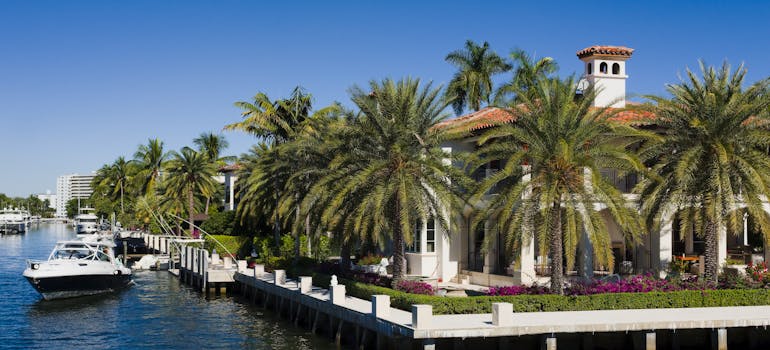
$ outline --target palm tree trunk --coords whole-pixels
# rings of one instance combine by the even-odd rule
[[[562,230],[561,226],[561,214],[560,203],[554,203],[554,208],[552,214],[550,232],[550,245],[549,243],[551,262],[551,292],[558,294],[563,294],[564,277],[563,264]]]
[[[393,288],[401,280],[403,279],[406,272],[406,268],[404,258],[405,254],[404,250],[405,248],[403,235],[401,231],[400,225],[396,225],[394,229],[393,244]]]
[[[280,256],[281,237],[280,236],[280,219],[277,213],[279,204],[278,185],[274,183],[274,189],[275,193],[274,205],[273,212],[274,210],[274,222],[273,226],[275,245],[274,250],[276,256]]]
[[[712,283],[716,284],[718,281],[718,255],[717,232],[716,224],[711,219],[707,219],[705,226],[704,236],[705,244],[704,262],[705,266],[704,274],[704,278],[707,283]]]
[[[121,209],[121,213],[124,213],[124,201],[123,199],[124,195],[124,191],[123,186],[121,183],[120,190],[120,195]]]
[[[293,259],[295,264],[299,262],[300,256],[301,238],[300,231],[296,230],[295,234],[294,247],[294,257]],[[299,220],[300,214],[300,208],[301,207],[297,206],[296,211],[296,216],[295,220]]]
[[[404,259],[405,253],[404,249],[405,249],[403,233],[401,227],[400,210],[401,212],[400,204],[398,196],[395,197],[395,209],[394,211],[395,217],[393,221],[393,284],[394,289],[400,280],[402,280],[406,272],[406,268]]]
[[[207,197],[206,200],[205,208],[204,213],[207,214],[208,214],[210,202],[210,197]]]
[[[311,248],[311,240],[310,219],[310,215],[308,214],[305,218],[305,232],[307,239],[307,253],[308,257],[313,257],[312,251]]]
[[[348,240],[344,240],[341,245],[340,256],[340,271],[348,271],[350,268],[350,260],[351,244]]]
[[[194,200],[193,193],[192,189],[188,189],[188,201],[189,221],[190,233],[192,237],[194,230]]]

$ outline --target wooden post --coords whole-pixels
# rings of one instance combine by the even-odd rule
[[[557,350],[557,340],[555,337],[551,336],[550,336],[548,337],[547,337],[545,342],[546,348],[546,350]]]
[[[724,327],[719,329],[712,331],[711,341],[712,340],[711,348],[715,350],[728,350],[727,343],[727,331]]]
[[[344,323],[344,320],[340,319],[338,324],[337,331],[335,337],[335,343],[339,349],[340,345],[341,347],[341,335]]]
[[[645,334],[645,349],[648,350],[656,350],[656,334],[653,330],[653,332],[649,332]]]
[[[316,333],[317,326],[319,321],[319,318],[321,314],[320,310],[316,310],[314,321],[312,322],[311,333],[314,334]]]

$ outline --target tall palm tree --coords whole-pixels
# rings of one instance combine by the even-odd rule
[[[759,81],[747,87],[743,87],[746,70],[741,64],[733,73],[726,61],[719,70],[700,62],[701,78],[688,69],[686,79],[679,83],[666,86],[671,98],[646,96],[654,103],[641,107],[656,114],[657,125],[663,137],[662,142],[654,143],[643,149],[645,159],[654,164],[653,171],[660,176],[648,178],[640,184],[643,210],[651,227],[665,212],[674,209],[683,210],[682,227],[696,227],[705,240],[705,280],[716,283],[718,278],[718,252],[717,231],[719,227],[729,226],[736,233],[741,217],[735,209],[739,202],[745,204],[749,213],[763,229],[770,228],[770,220],[762,207],[770,194],[770,158],[767,153],[770,137],[767,127],[768,106],[770,106],[769,79]]]
[[[203,153],[219,166],[223,165],[227,162],[235,159],[231,156],[221,156],[222,152],[229,147],[229,143],[226,138],[222,135],[211,132],[201,133],[197,138],[193,139],[193,143],[198,147],[198,151]]]
[[[446,56],[445,60],[455,66],[458,70],[450,81],[446,93],[446,97],[452,104],[454,110],[457,115],[462,114],[466,106],[477,111],[481,109],[482,102],[489,103],[493,87],[492,76],[510,70],[511,66],[502,58],[490,49],[487,41],[480,45],[467,39],[464,49],[451,52]]]
[[[440,99],[440,89],[431,88],[431,84],[421,85],[419,80],[407,79],[396,81],[386,79],[380,82],[370,81],[368,92],[356,86],[351,89],[352,100],[361,111],[361,116],[352,120],[345,137],[345,146],[337,150],[335,159],[331,163],[331,170],[312,190],[314,195],[328,196],[323,213],[324,222],[330,227],[344,227],[345,234],[360,234],[377,241],[387,237],[392,245],[394,264],[393,274],[395,281],[402,279],[406,271],[404,256],[405,243],[411,243],[411,232],[416,221],[434,218],[445,230],[450,224],[443,213],[458,202],[457,187],[463,180],[458,169],[443,162],[447,155],[439,148],[444,134],[432,127],[448,116],[443,111],[446,106]]]
[[[518,92],[526,93],[533,84],[541,77],[547,77],[558,70],[558,64],[550,57],[544,57],[536,60],[521,49],[516,49],[510,55],[513,67],[513,75],[511,80],[501,85],[498,89],[494,99],[496,104],[501,105],[507,105],[513,103],[518,100],[516,96]]]
[[[642,232],[641,220],[634,209],[628,207],[620,191],[600,175],[601,168],[613,168],[625,171],[638,171],[644,167],[635,155],[626,150],[626,146],[637,141],[644,134],[627,126],[610,123],[608,119],[611,115],[610,110],[590,107],[596,92],[587,90],[583,98],[575,98],[575,86],[573,78],[566,79],[538,77],[526,91],[516,90],[520,101],[507,109],[516,116],[516,121],[493,129],[482,135],[478,142],[480,147],[474,156],[482,163],[498,160],[504,165],[499,172],[482,181],[474,198],[477,203],[495,186],[499,194],[488,199],[487,205],[474,220],[476,224],[496,213],[508,248],[516,251],[536,238],[542,254],[548,253],[551,260],[551,289],[562,294],[564,277],[563,260],[566,256],[567,269],[573,267],[579,238],[585,231],[594,247],[597,260],[612,267],[611,239],[605,224],[594,203],[603,203],[620,226],[633,242]]]
[[[210,161],[214,163],[218,168],[227,164],[227,162],[234,160],[236,157],[228,156],[221,156],[221,153],[230,145],[223,135],[218,135],[211,132],[206,133],[202,133],[192,141],[198,147],[198,151],[206,155]],[[208,213],[211,198],[207,196],[204,212]]]
[[[324,114],[339,107],[334,105],[312,112],[312,96],[298,86],[292,92],[289,98],[272,101],[265,93],[258,93],[254,98],[254,102],[236,102],[235,105],[243,110],[242,115],[244,119],[240,122],[227,125],[225,130],[239,130],[247,132],[265,140],[269,146],[276,146],[292,140],[296,137],[298,131],[303,123],[314,114]],[[280,245],[280,229],[281,221],[277,216],[273,227],[276,250]],[[281,195],[281,185],[276,181],[271,184],[275,195],[270,197],[277,201]],[[248,195],[244,195],[240,201],[261,200]],[[279,205],[277,202],[272,207],[277,209]]]
[[[216,173],[216,167],[209,161],[207,156],[188,147],[184,147],[179,153],[172,153],[172,159],[168,162],[167,169],[168,173],[166,193],[174,195],[172,193],[185,194],[187,197],[188,213],[191,232],[193,231],[195,195],[199,194],[204,197],[210,196],[216,189],[216,184],[213,179]]]
[[[147,144],[140,145],[134,155],[135,160],[139,169],[135,177],[142,194],[150,194],[154,191],[161,176],[165,162],[169,156],[169,153],[163,150],[164,143],[156,138],[154,139],[149,139]]]
[[[94,180],[96,187],[104,188],[111,196],[119,198],[121,214],[125,212],[124,199],[124,195],[131,178],[131,165],[132,161],[127,161],[123,156],[119,156],[112,164],[104,166],[98,170]]]
[[[277,210],[287,224],[297,235],[295,242],[295,262],[300,257],[300,246],[299,233],[303,227],[306,233],[309,253],[312,239],[315,233],[319,234],[325,231],[320,223],[320,215],[323,209],[323,203],[316,197],[310,195],[310,189],[321,180],[324,175],[328,173],[329,165],[340,146],[339,131],[345,124],[345,120],[337,118],[333,115],[317,114],[305,121],[296,139],[277,147],[276,156],[273,163],[273,173],[278,176],[285,177],[285,181]],[[334,114],[340,111],[334,110]]]

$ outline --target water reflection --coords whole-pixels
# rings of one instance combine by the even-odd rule
[[[208,300],[195,290],[179,283],[178,279],[165,272],[142,271],[134,274],[135,285],[120,292],[72,299],[44,301],[21,275],[27,258],[46,259],[56,241],[75,238],[74,230],[64,225],[42,224],[23,235],[0,236],[0,289],[3,293],[0,304],[0,348],[86,348],[179,349],[202,348],[297,349],[332,349],[332,345],[327,339],[315,336],[249,304],[232,297],[219,297]]]

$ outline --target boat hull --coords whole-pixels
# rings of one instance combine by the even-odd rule
[[[81,275],[46,277],[35,277],[25,276],[29,283],[42,295],[44,299],[49,300],[107,293],[122,289],[131,284],[131,274],[114,274],[106,275],[100,274],[98,275]]]
[[[0,223],[0,232],[8,234],[19,234],[27,232],[27,223],[23,222],[6,222],[4,223]]]

